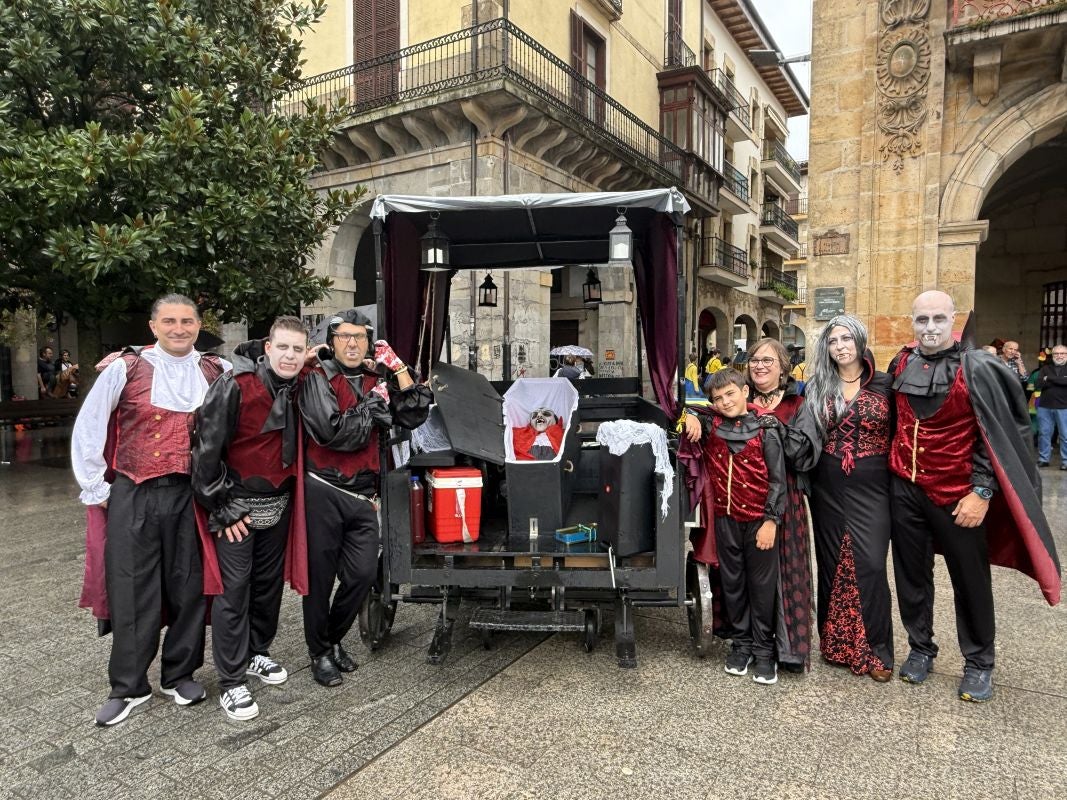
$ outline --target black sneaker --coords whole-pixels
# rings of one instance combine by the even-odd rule
[[[905,662],[900,669],[899,673],[902,681],[917,684],[923,683],[928,677],[932,667],[933,659],[931,656],[912,650],[909,654]]]
[[[220,696],[220,705],[229,718],[238,721],[248,721],[259,715],[259,708],[246,685],[242,684],[224,691]]]
[[[206,699],[206,691],[200,683],[192,679],[187,679],[178,683],[175,687],[167,688],[161,688],[162,693],[173,698],[175,703],[181,706],[193,705]]]
[[[778,681],[777,670],[777,664],[774,659],[768,658],[756,658],[753,673],[753,678],[754,682],[765,685],[773,685]]]
[[[122,698],[111,698],[101,706],[96,715],[95,720],[96,725],[102,727],[117,725],[126,719],[135,707],[144,703],[151,699],[151,693],[142,697]]]
[[[983,670],[969,666],[964,668],[964,674],[958,689],[958,695],[961,700],[980,703],[990,701],[993,695],[992,670]]]
[[[1049,466],[1049,462],[1047,461],[1038,461],[1037,463],[1037,467],[1040,468],[1044,468]]]
[[[733,649],[726,658],[724,668],[726,673],[735,676],[743,676],[747,674],[749,665],[753,662],[752,654]]]
[[[348,673],[353,672],[357,669],[357,664],[344,649],[341,643],[337,643],[332,646],[332,658],[338,669],[342,672]]]
[[[246,675],[257,677],[263,682],[270,685],[276,685],[284,683],[288,677],[287,670],[275,662],[267,655],[259,654],[252,657],[246,670]]]

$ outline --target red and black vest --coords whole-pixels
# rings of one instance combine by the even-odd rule
[[[763,433],[761,429],[738,453],[731,453],[727,443],[714,432],[725,421],[717,417],[713,420],[713,429],[706,437],[705,456],[713,485],[714,515],[727,517],[742,522],[757,521],[765,516],[765,507],[769,489],[769,475],[763,452]]]
[[[135,353],[125,353],[122,357],[126,365],[126,382],[114,415],[115,431],[113,469],[125,475],[138,484],[168,474],[189,474],[191,463],[191,441],[195,412],[178,412],[157,407],[150,403],[154,370],[152,364]],[[223,373],[223,365],[216,355],[203,354],[198,364],[209,385]]]
[[[332,467],[348,479],[363,471],[379,472],[378,428],[374,426],[365,447],[355,451],[341,451],[318,444],[313,437],[309,437],[306,452],[306,465],[308,469],[314,470]],[[328,380],[337,400],[339,412],[343,413],[357,405],[359,401],[344,374],[339,372]],[[363,374],[362,379],[362,389],[364,397],[376,385],[377,377],[372,374]],[[317,366],[313,371],[325,376],[324,370]]]
[[[889,467],[893,473],[920,486],[935,505],[943,506],[955,503],[972,488],[972,460],[979,429],[961,367],[955,377],[944,402],[933,416],[919,420],[905,394],[896,393],[897,424],[889,455]],[[901,359],[896,371],[898,376],[907,362],[907,357]]]
[[[265,433],[261,432],[273,405],[273,398],[257,372],[245,372],[235,376],[234,380],[241,393],[237,427],[227,447],[226,463],[242,478],[258,477],[267,481],[277,489],[290,477],[296,475],[296,460],[287,467],[283,467],[283,430],[273,430]]]

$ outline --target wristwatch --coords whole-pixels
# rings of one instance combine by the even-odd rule
[[[972,491],[982,499],[988,501],[992,499],[993,495],[993,491],[989,488],[977,486],[973,486]]]

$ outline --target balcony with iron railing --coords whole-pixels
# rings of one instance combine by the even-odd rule
[[[772,226],[790,237],[794,250],[798,245],[799,227],[797,221],[787,214],[783,207],[776,203],[766,202],[762,205],[761,226]]]
[[[730,115],[743,126],[745,136],[751,129],[751,110],[748,102],[737,89],[733,81],[727,73],[721,69],[713,69],[708,71],[708,75],[712,83],[721,95],[730,111]]]
[[[765,140],[763,145],[762,160],[765,172],[770,172],[772,176],[791,184],[784,187],[794,192],[799,191],[801,175],[799,166],[795,160],[790,156],[783,143],[776,140]]]
[[[804,240],[796,250],[796,255],[789,259],[786,259],[785,263],[795,266],[802,266],[808,259],[808,243]]]
[[[742,214],[751,213],[749,183],[748,178],[729,162],[723,161],[723,180],[721,188],[726,191],[720,191],[719,196],[720,205],[723,210],[736,214]]]
[[[694,67],[697,62],[696,54],[686,45],[680,31],[669,31],[665,34],[664,47],[664,68],[669,69]]]
[[[748,285],[750,270],[747,253],[742,249],[732,245],[716,236],[703,236],[699,241],[699,257],[698,274],[706,279],[732,287]]]
[[[798,298],[798,284],[796,275],[785,272],[769,266],[761,266],[757,286],[759,295],[778,301],[792,302]]]
[[[783,204],[786,212],[792,216],[806,216],[808,212],[808,199],[806,196],[787,198]]]
[[[950,27],[972,25],[1009,20],[1013,17],[1038,13],[1049,7],[1061,7],[1063,0],[952,0],[950,7],[951,20]]]
[[[445,98],[455,102],[479,94],[473,87],[495,81],[481,91],[507,91],[564,123],[587,140],[623,156],[656,184],[677,185],[706,207],[713,207],[720,177],[710,165],[684,151],[508,20],[496,19],[346,67],[306,79],[278,111],[288,114],[305,113],[307,102],[347,104],[350,124],[359,124],[362,119],[378,122],[382,111],[403,104],[406,115],[417,105],[431,106]]]

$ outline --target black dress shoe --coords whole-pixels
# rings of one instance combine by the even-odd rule
[[[354,672],[357,668],[357,664],[349,655],[340,643],[337,643],[332,646],[332,659],[337,668],[343,672],[349,673]]]
[[[342,682],[342,677],[330,653],[311,659],[312,673],[315,681],[324,686],[329,687],[339,686]]]

